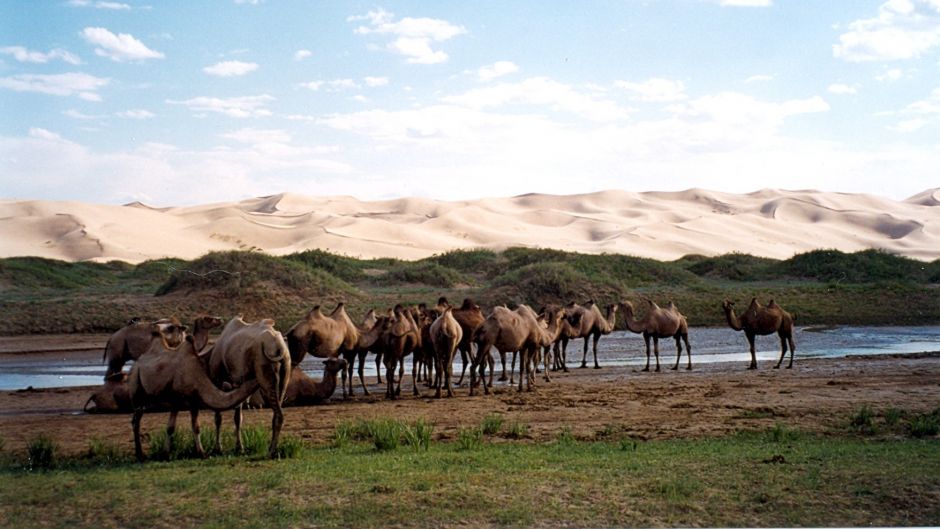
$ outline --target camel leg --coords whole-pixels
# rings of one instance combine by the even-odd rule
[[[266,399],[269,402],[272,409],[272,421],[271,425],[272,435],[269,447],[268,455],[270,459],[274,459],[278,457],[279,436],[283,425],[284,419],[281,403],[278,398],[277,389],[275,389],[280,385],[276,385],[267,392]]]
[[[654,335],[653,338],[654,351],[656,362],[656,372],[660,372],[660,361],[659,356],[658,337]]]
[[[751,370],[756,370],[757,368],[755,345],[755,334],[747,333],[746,337],[749,343],[750,352],[751,358],[751,362],[748,369]]]
[[[169,417],[166,429],[165,452],[168,458],[172,452],[178,412],[177,410],[170,410]]]
[[[447,395],[449,398],[455,396],[452,389],[453,367],[453,354],[451,354],[446,364],[442,366],[443,371],[442,372],[445,382],[447,390]]]
[[[671,370],[677,370],[681,359],[682,350],[681,339],[678,334],[674,337],[676,342],[677,352],[677,358],[675,366],[672,367]]]
[[[688,338],[688,333],[682,335],[683,340],[684,342],[688,360],[687,370],[692,370],[691,353],[691,349],[690,344]]]
[[[520,373],[518,387],[518,392],[522,392],[524,379],[526,379],[526,375],[528,367],[527,357],[528,353],[528,349],[523,349],[519,351],[520,357]],[[531,390],[531,384],[529,389]]]
[[[144,462],[144,456],[142,448],[140,430],[140,424],[144,412],[142,407],[134,410],[134,413],[132,419],[132,427],[134,436],[135,450],[135,454],[138,462]]]
[[[396,367],[394,361],[390,359],[385,359],[386,375],[386,399],[395,399],[395,385],[394,381],[395,377],[395,369]]]
[[[784,334],[780,332],[779,336],[781,347],[781,352],[780,357],[777,364],[772,368],[778,370],[782,362],[786,355],[788,349],[787,344],[786,338]]]
[[[495,370],[495,362],[492,353],[488,353],[487,358],[486,358],[489,370],[489,376],[488,387],[493,387],[493,378]],[[481,374],[483,372],[481,369]]]
[[[367,352],[368,351],[363,351],[358,354],[358,375],[361,387],[362,387],[364,395],[371,395],[364,380],[364,362]]]
[[[586,355],[588,351],[590,335],[584,337],[583,351],[582,362],[579,368],[586,368],[587,366],[586,359]]]
[[[499,351],[500,359],[501,359],[502,371],[499,381],[507,381],[506,368],[506,353],[502,351]]]
[[[647,360],[645,368],[642,370],[648,372],[650,367],[650,335],[644,334],[643,336],[645,344],[645,352]]]
[[[376,353],[375,363],[376,367],[377,377],[377,384],[382,384],[381,373],[381,366],[383,358],[382,353]]]
[[[515,367],[516,361],[517,351],[513,351],[512,355],[512,359],[510,367],[509,385],[513,385],[513,378]],[[522,371],[522,367],[520,362],[520,374]],[[505,380],[502,377],[501,380]]]
[[[464,347],[460,347],[459,350],[461,355],[462,363],[462,368],[460,377],[456,384],[458,387],[461,386],[468,366],[468,356],[469,351],[465,351]]]
[[[236,454],[242,454],[244,450],[241,433],[242,419],[242,405],[238,405],[234,410],[235,441],[235,450]]]
[[[201,431],[199,423],[199,407],[195,407],[190,410],[192,433],[194,440],[194,444],[197,455],[201,458],[205,458],[207,456],[201,441]]]
[[[549,360],[552,356],[550,347],[545,347],[543,351],[544,371],[544,378],[547,383],[551,381],[549,374]]]
[[[593,349],[594,369],[600,369],[601,367],[598,362],[597,357],[597,346],[600,336],[599,332],[593,335]]]
[[[222,412],[216,411],[214,415],[215,433],[215,441],[214,446],[217,453],[221,454],[222,450],[220,438],[220,434],[222,421]]]
[[[418,389],[418,379],[416,373],[420,375],[421,367],[417,359],[417,353],[413,353],[413,363],[412,367],[413,385],[413,395],[417,397],[422,396]]]
[[[569,341],[570,340],[566,337],[562,339],[561,350],[561,367],[564,372],[568,372],[569,371],[567,367],[566,360],[566,351]]]
[[[793,338],[791,333],[787,338],[789,345],[790,353],[790,357],[789,362],[786,369],[790,369],[793,367],[793,363],[795,348],[795,346]]]

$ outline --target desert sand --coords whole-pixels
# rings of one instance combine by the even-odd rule
[[[940,187],[900,201],[870,195],[811,191],[763,190],[747,194],[731,194],[694,189],[678,192],[642,192],[610,191],[566,196],[537,194],[452,202],[415,198],[365,202],[351,197],[311,197],[286,193],[234,202],[182,207],[154,208],[137,202],[121,206],[49,201],[0,201],[0,257],[37,256],[67,260],[121,260],[133,263],[166,257],[194,258],[214,250],[259,249],[277,256],[315,248],[359,258],[389,257],[417,259],[454,249],[480,248],[501,249],[512,246],[552,248],[588,253],[621,253],[670,261],[688,254],[717,255],[736,251],[780,259],[821,247],[849,252],[874,248],[922,260],[940,259]]]

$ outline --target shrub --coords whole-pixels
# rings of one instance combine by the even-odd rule
[[[507,437],[514,439],[519,439],[523,438],[528,437],[529,433],[529,427],[527,424],[518,422],[517,421],[510,424],[507,431]]]
[[[483,420],[481,424],[481,431],[486,435],[493,435],[499,432],[502,427],[503,420],[501,415],[497,414],[488,414]]]
[[[373,279],[377,284],[419,283],[439,287],[451,287],[466,280],[457,271],[433,262],[419,262],[417,263],[404,263],[389,269],[387,273]]]
[[[373,443],[376,450],[381,451],[395,450],[399,447],[405,426],[399,421],[387,419],[381,420],[373,420],[367,422],[369,435]]]
[[[556,442],[560,445],[570,445],[574,443],[575,439],[569,426],[564,426],[559,432],[556,437]]]
[[[768,437],[769,441],[776,443],[792,441],[799,439],[799,432],[778,423],[768,431]]]
[[[243,454],[250,456],[262,456],[267,455],[269,449],[271,437],[271,432],[267,426],[258,424],[260,425],[245,426],[241,427],[243,446]]]
[[[903,411],[893,407],[886,409],[884,415],[884,420],[887,427],[892,427],[898,424],[903,417]]]
[[[484,273],[494,266],[499,257],[497,253],[493,251],[485,249],[475,249],[471,250],[454,250],[438,255],[433,256],[427,259],[440,265],[446,267],[466,273]]]
[[[923,437],[935,436],[940,430],[940,419],[936,413],[930,414],[920,414],[911,419],[910,424],[910,429],[911,435],[918,438]]]
[[[27,468],[30,470],[42,470],[54,468],[57,462],[58,444],[52,439],[42,434],[27,444]]]
[[[873,420],[874,418],[874,414],[872,410],[868,405],[864,405],[853,414],[850,418],[849,425],[852,430],[865,434],[872,434],[876,431]]]
[[[481,429],[477,427],[473,427],[469,428],[459,428],[457,435],[458,448],[465,451],[476,450],[482,447],[483,443],[483,433]]]
[[[365,262],[354,258],[346,257],[337,255],[317,249],[314,249],[284,256],[284,259],[301,263],[308,267],[323,270],[347,282],[354,282],[361,281],[367,278],[366,274],[362,270],[361,264]]]
[[[592,298],[598,299],[621,298],[623,291],[615,280],[603,276],[595,280],[576,270],[570,264],[557,262],[543,262],[524,266],[501,275],[493,280],[493,287],[509,287],[516,291],[522,302],[538,305],[549,303],[565,303],[571,300]]]
[[[427,450],[429,449],[431,438],[433,432],[434,426],[426,422],[421,418],[410,426],[406,426],[403,430],[405,439],[405,443],[411,446],[416,450],[422,449]]]
[[[303,452],[304,446],[301,439],[292,435],[282,435],[279,440],[277,453],[277,457],[283,459],[291,459],[299,457]]]

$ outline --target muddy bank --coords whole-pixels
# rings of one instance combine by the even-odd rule
[[[285,431],[311,441],[327,441],[339,422],[358,418],[391,417],[411,422],[421,417],[436,425],[436,436],[451,439],[458,428],[478,424],[488,413],[502,413],[505,424],[516,422],[528,424],[532,439],[551,439],[566,425],[579,439],[601,436],[605,430],[642,439],[655,439],[722,435],[741,429],[764,429],[779,423],[813,432],[843,431],[849,415],[866,403],[876,409],[892,407],[912,411],[927,411],[940,406],[940,353],[801,359],[792,370],[772,370],[769,362],[762,363],[760,371],[746,371],[746,364],[732,363],[701,364],[692,371],[643,372],[629,366],[609,366],[602,369],[573,369],[568,373],[554,374],[551,383],[539,378],[536,392],[520,393],[498,381],[493,395],[468,397],[466,386],[456,390],[456,398],[436,400],[429,389],[418,385],[425,397],[411,397],[411,377],[406,377],[402,399],[388,402],[382,398],[384,388],[369,377],[371,397],[360,392],[346,402],[337,394],[328,405],[287,409]],[[132,450],[130,415],[86,415],[80,411],[92,388],[79,387],[24,391],[0,391],[0,434],[5,442],[5,451],[22,452],[27,442],[42,433],[54,438],[66,453],[85,452],[91,439],[98,438]],[[267,424],[270,420],[269,410],[249,410],[246,415],[247,424]],[[151,432],[165,425],[166,413],[145,416],[144,431]],[[211,427],[211,414],[203,413],[203,427]],[[182,421],[179,428],[188,428],[188,421]],[[230,412],[226,417],[226,427],[230,427]]]

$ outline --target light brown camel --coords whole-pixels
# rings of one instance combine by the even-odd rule
[[[103,359],[108,365],[105,375],[105,380],[117,373],[121,372],[125,363],[131,360],[136,360],[151,347],[151,325],[157,325],[166,338],[168,348],[177,348],[183,341],[187,329],[175,316],[150,322],[143,322],[136,318],[131,320],[123,327],[111,335],[104,350]]]
[[[401,394],[401,381],[403,377],[399,377],[396,387],[395,368],[402,362],[407,355],[412,354],[415,349],[421,346],[420,330],[413,318],[410,311],[399,304],[392,310],[388,312],[388,317],[383,326],[383,333],[379,340],[380,349],[383,351],[387,385],[386,398],[395,399]],[[420,395],[415,378],[416,373],[413,372],[413,393],[416,397]]]
[[[435,377],[434,385],[436,389],[435,397],[439,399],[442,395],[442,382],[446,387],[448,397],[454,397],[451,382],[453,370],[452,364],[456,350],[463,337],[462,328],[453,315],[453,308],[449,306],[443,309],[443,314],[436,319],[430,327],[429,337],[434,351]]]
[[[415,308],[411,308],[411,313],[421,332],[421,345],[415,351],[412,357],[413,371],[417,371],[416,381],[424,380],[427,387],[433,387],[434,383],[433,379],[436,359],[435,347],[431,338],[431,325],[443,314],[444,307],[429,308],[422,302]]]
[[[346,312],[345,303],[340,302],[329,316],[323,315],[318,304],[307,315],[288,330],[285,336],[291,355],[292,365],[298,365],[308,353],[315,357],[323,359],[344,356],[345,352],[352,350],[356,347],[359,339],[359,331]],[[346,394],[346,374],[345,369],[342,373],[343,381],[342,389],[344,398]]]
[[[96,389],[83,406],[83,411],[87,413],[128,413],[133,411],[133,408],[127,386],[127,374],[121,372],[113,374],[106,379],[104,384],[100,388]],[[93,403],[93,407],[88,406]]]
[[[569,322],[577,331],[574,338],[584,338],[582,362],[580,368],[587,368],[586,357],[589,345],[589,340],[593,340],[593,347],[594,369],[601,369],[597,359],[597,344],[601,336],[609,334],[615,329],[617,305],[608,306],[606,318],[601,313],[593,300],[592,300],[580,306],[573,302],[569,303],[565,308]]]
[[[298,368],[292,369],[286,393],[282,402],[282,407],[304,406],[321,404],[327,402],[333,394],[338,384],[338,376],[341,370],[346,369],[346,360],[341,358],[329,358],[323,361],[324,366],[322,379],[318,382]],[[270,407],[260,392],[256,392],[249,400],[249,404],[254,407]]]
[[[269,457],[276,458],[279,436],[284,420],[281,405],[289,382],[292,363],[289,350],[281,334],[274,327],[274,320],[266,319],[249,324],[237,316],[228,322],[212,349],[209,360],[209,376],[221,388],[224,384],[239,385],[248,380],[257,379],[264,399],[269,403],[273,411],[271,441],[269,447]],[[241,427],[242,415],[240,406],[235,409],[235,428],[236,450],[242,451]],[[221,413],[217,412],[215,416],[216,433],[215,440],[216,448],[220,450]]]
[[[532,377],[529,368],[530,360],[537,353],[537,348],[554,339],[549,333],[547,326],[538,321],[538,317],[532,309],[525,305],[520,305],[515,311],[498,305],[474,334],[473,340],[477,345],[477,357],[474,363],[475,369],[471,370],[470,395],[474,394],[477,368],[483,385],[485,394],[489,394],[489,388],[484,379],[485,357],[493,346],[503,354],[517,351],[521,353],[519,391],[523,391],[523,381],[528,382],[528,390],[532,389]]]
[[[692,370],[691,355],[691,349],[688,338],[688,326],[686,318],[680,313],[675,305],[670,301],[665,310],[651,300],[647,299],[648,305],[647,313],[642,320],[635,319],[633,305],[630,301],[620,302],[628,330],[643,336],[645,343],[645,351],[647,359],[646,367],[642,371],[649,371],[650,365],[650,339],[652,338],[656,364],[656,371],[660,372],[659,349],[658,342],[660,338],[672,338],[676,341],[677,353],[676,364],[671,369],[677,371],[682,353],[682,341],[684,341],[688,359],[687,370]]]
[[[358,327],[359,339],[356,347],[343,353],[344,358],[347,364],[346,370],[347,376],[343,376],[344,382],[348,379],[348,395],[353,396],[353,370],[358,359],[358,375],[362,389],[365,395],[371,395],[364,380],[364,364],[367,354],[372,351],[376,358],[376,369],[379,374],[382,349],[376,346],[377,342],[381,336],[386,316],[376,317],[372,309],[364,319],[363,324]]]
[[[751,361],[748,369],[757,369],[757,365],[755,349],[755,336],[760,335],[767,335],[777,332],[781,345],[781,356],[774,368],[779,368],[787,352],[789,343],[790,359],[787,368],[792,368],[795,349],[793,337],[793,325],[794,317],[785,311],[771,299],[766,307],[759,304],[756,298],[752,298],[750,305],[743,315],[739,318],[734,311],[734,303],[728,300],[724,300],[722,307],[730,327],[736,331],[744,331],[750,347]]]
[[[561,335],[565,330],[567,321],[565,309],[557,306],[547,306],[539,313],[539,321],[544,322],[548,333],[543,335],[543,342],[538,350],[541,353],[544,360],[544,377],[546,381],[550,381],[549,371],[551,370],[549,363],[552,357],[551,350],[553,345],[559,343]],[[537,368],[538,358],[536,358],[532,369],[537,373]]]
[[[471,367],[474,356],[472,352],[473,337],[474,333],[482,324],[486,319],[480,307],[469,298],[465,298],[459,308],[454,308],[452,312],[453,317],[457,321],[461,328],[463,336],[458,346],[461,355],[462,363],[462,368],[460,377],[457,382],[458,386],[462,385],[463,380],[468,367]],[[438,307],[442,308],[451,306],[445,297],[441,297],[438,301]]]
[[[152,347],[136,361],[128,377],[127,386],[134,412],[132,422],[137,461],[144,461],[140,435],[140,422],[146,409],[155,406],[170,408],[170,416],[167,428],[167,451],[171,449],[177,414],[179,410],[190,409],[195,449],[200,456],[206,456],[200,440],[198,417],[200,408],[207,407],[218,412],[236,407],[258,389],[258,382],[253,379],[247,380],[238,388],[229,392],[224,392],[213,385],[197,358],[193,337],[186,337],[184,344],[176,349],[170,348],[157,325],[152,325]]]

